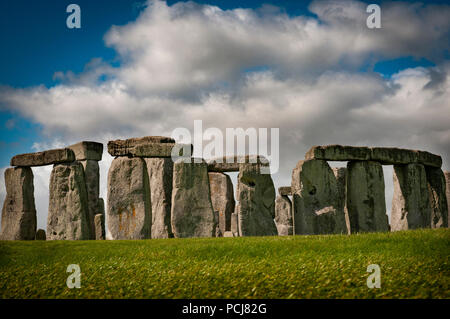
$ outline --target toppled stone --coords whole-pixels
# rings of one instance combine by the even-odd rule
[[[68,148],[64,148],[62,149],[56,149],[33,153],[29,153],[17,155],[12,158],[10,162],[11,166],[22,167],[28,167],[49,165],[53,164],[68,163],[75,161],[75,156],[72,150]]]
[[[222,234],[226,232],[231,230],[231,216],[234,211],[235,207],[235,203],[233,191],[233,185],[229,176],[225,174],[217,172],[209,172],[208,174],[210,186],[211,198],[213,210],[218,212],[218,216],[219,228]]]
[[[112,239],[147,239],[151,238],[151,223],[152,217],[150,192],[147,168],[144,160],[140,158],[135,158],[119,157],[112,161],[108,174],[108,191],[107,202],[108,228],[110,232]]]
[[[291,186],[283,186],[278,188],[278,192],[280,196],[291,196],[292,194]]]
[[[279,236],[284,236],[293,235],[293,223],[292,208],[292,204],[290,200],[287,196],[281,195],[277,197],[275,203],[275,222]]]
[[[208,161],[208,171],[215,172],[238,172],[241,164],[259,164],[267,171],[269,164],[268,160],[264,156],[258,155],[246,155],[240,156],[226,156],[212,159]],[[271,173],[269,172],[263,172],[266,173]]]
[[[378,232],[389,231],[389,227],[388,216],[386,215],[385,188],[383,170],[380,163],[371,161],[350,161],[347,166],[348,177],[347,190],[347,204],[349,217],[350,221],[351,233],[366,232]]]
[[[79,161],[93,160],[94,161],[101,161],[103,152],[103,144],[101,143],[89,141],[84,141],[77,143],[67,147],[72,150],[75,156],[75,159]]]
[[[339,161],[360,160],[362,161],[370,159],[371,153],[370,148],[366,147],[343,146],[341,145],[329,145],[325,146],[314,146],[307,152],[305,156],[305,160],[317,159],[318,160]]]
[[[98,240],[104,240],[105,238],[104,218],[104,215],[102,214],[98,214],[94,216],[95,234],[95,239]]]
[[[85,240],[90,239],[89,211],[85,177],[82,164],[78,162],[68,164],[58,164],[54,166],[51,173],[49,190],[50,190],[49,208],[47,226],[47,240]]]
[[[278,234],[274,220],[275,216],[275,188],[270,174],[261,174],[261,167],[264,164],[254,164],[249,163],[245,164],[240,164],[236,194],[236,198],[239,202],[237,209],[239,222],[239,236],[269,236]]]
[[[184,160],[178,160],[174,163],[173,174],[172,202],[171,217],[172,232],[176,238],[191,237],[214,237],[216,229],[214,219],[214,214],[211,200],[207,166],[206,162],[197,163],[193,157],[189,162],[185,163]]]
[[[35,236],[35,240],[46,240],[46,235],[45,230],[41,229],[38,229]]]
[[[445,176],[443,172],[440,168],[429,167],[425,167],[426,174],[431,208],[431,228],[439,228],[448,227],[448,205],[446,195],[446,183]]]
[[[36,232],[36,213],[34,196],[33,175],[31,168],[25,167],[17,167],[15,168],[9,168],[5,170],[4,175],[5,181],[6,195],[3,206],[2,212],[0,240],[34,240]]]
[[[88,201],[89,216],[88,221],[90,229],[90,239],[95,239],[96,230],[95,229],[94,216],[99,213],[102,213],[99,210],[99,201],[100,183],[99,166],[98,161],[92,160],[86,160],[84,161],[80,161],[83,167],[84,171]]]
[[[427,184],[426,174],[424,166],[420,164],[410,164],[406,165],[395,165],[393,178],[394,184],[394,191],[391,214],[391,230],[394,231],[421,228],[429,228],[431,223],[431,209]]]
[[[306,160],[299,161],[292,175],[292,182],[294,221],[295,234],[317,234],[322,229],[327,228],[321,226],[322,221],[317,219],[318,215],[326,213],[336,219],[334,223],[334,230],[330,233],[348,233],[345,224],[345,217],[344,213],[340,208],[338,196],[337,182],[332,170],[326,161],[322,160]],[[335,213],[329,213],[335,209]]]
[[[173,163],[171,158],[146,158],[145,160],[149,177],[152,211],[152,228],[151,232],[152,238],[169,238],[173,237],[171,222],[171,207],[172,185]]]
[[[351,233],[350,228],[351,230],[347,206],[347,167],[337,167],[332,169],[334,174],[336,178],[337,183],[338,195],[338,211],[344,211],[345,223],[345,229],[347,230],[347,234]]]
[[[108,142],[108,152],[113,156],[145,157],[171,157],[173,148],[176,148],[179,156],[189,156],[192,152],[192,145],[176,144],[174,139],[168,137],[152,136],[145,136],[147,137],[133,138],[125,140],[116,140]]]

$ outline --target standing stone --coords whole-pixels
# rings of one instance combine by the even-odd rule
[[[275,221],[279,237],[280,236],[293,235],[293,227],[292,208],[292,204],[288,196],[281,195],[277,197],[275,203]]]
[[[85,240],[90,239],[90,232],[88,198],[86,187],[86,183],[82,164],[78,162],[70,164],[60,164],[54,165],[50,179],[50,191],[49,208],[47,224],[47,238],[50,240]]]
[[[238,216],[239,204],[236,204],[235,208],[235,212],[231,215],[231,231],[234,237],[238,237],[239,235],[239,227]]]
[[[173,163],[171,158],[146,158],[145,160],[147,167],[149,177],[152,211],[152,225],[151,234],[152,238],[169,238],[173,237],[171,222],[171,207],[172,185]]]
[[[393,231],[431,227],[431,208],[429,198],[425,168],[422,164],[409,164],[407,165],[394,165],[394,174],[393,178],[394,186],[394,192],[392,204],[391,221],[391,230]]]
[[[99,213],[98,209],[99,205],[100,179],[98,162],[94,160],[85,160],[80,162],[83,166],[86,184],[87,195],[88,197],[89,220],[88,220],[90,228],[90,239],[95,239],[96,230],[95,229],[94,216]]]
[[[431,207],[431,228],[437,228],[448,227],[448,205],[446,195],[446,183],[445,176],[443,172],[440,168],[429,167],[425,167],[428,186],[429,195]]]
[[[366,232],[378,232],[389,231],[389,227],[388,216],[386,215],[385,188],[383,170],[381,164],[371,161],[353,161],[348,163],[347,198],[347,204],[349,217],[350,221],[351,233]]]
[[[76,144],[69,146],[68,148],[72,150],[75,156],[75,159],[78,161],[92,160],[99,161],[102,159],[103,149],[103,145],[104,144],[95,142],[87,141],[83,141]]]
[[[445,175],[446,183],[446,195],[447,203],[448,217],[447,219],[449,222],[450,218],[450,172],[448,171],[447,171],[443,174]]]
[[[38,229],[35,236],[35,240],[46,240],[46,235],[45,230],[41,229]]]
[[[239,232],[239,236],[276,236],[278,233],[274,220],[275,216],[275,188],[270,174],[261,174],[262,169],[266,169],[269,167],[263,167],[263,164],[256,164],[246,163],[240,165],[238,179],[236,197],[239,202],[238,206]]]
[[[0,240],[34,240],[36,231],[36,213],[34,197],[33,174],[31,168],[21,167],[11,168],[6,169],[4,175],[5,179],[6,195],[2,211],[1,227]]]
[[[173,175],[172,202],[171,215],[172,232],[176,238],[193,237],[214,237],[216,229],[214,219],[214,214],[211,200],[207,166],[205,160],[197,164],[192,157],[186,164],[182,158],[174,162]]]
[[[107,208],[108,222],[108,226],[112,239],[147,239],[151,238],[151,220],[152,216],[149,184],[147,168],[144,160],[140,158],[135,158],[119,157],[112,161],[108,174],[108,194],[107,198],[108,202]]]
[[[322,160],[305,160],[299,162],[293,171],[292,180],[292,184],[294,215],[294,222],[295,234],[315,234],[328,232],[329,233],[346,233],[344,211],[339,209],[338,193],[337,182],[332,170],[326,161]],[[318,215],[327,214],[319,218]],[[330,219],[335,219],[331,224]],[[330,229],[332,224],[332,232]]]
[[[350,228],[351,230],[347,206],[347,167],[339,167],[337,168],[332,168],[334,174],[336,178],[337,183],[338,195],[338,207],[339,211],[344,211],[345,223],[345,229],[347,230],[347,234],[351,233]]]
[[[234,211],[235,207],[235,203],[233,191],[233,185],[229,176],[223,173],[215,172],[209,172],[208,174],[210,186],[211,198],[213,209],[216,213],[217,210],[219,217],[219,227],[222,234],[223,234],[227,231],[231,231],[231,216]]]
[[[104,215],[102,214],[96,214],[94,218],[95,232],[95,239],[98,240],[104,240],[105,238],[104,219]]]

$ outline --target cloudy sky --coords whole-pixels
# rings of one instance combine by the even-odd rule
[[[10,157],[16,154],[64,146],[82,140],[92,140],[106,143],[111,139],[156,135],[170,135],[175,128],[184,127],[192,130],[194,120],[203,120],[203,128],[280,128],[280,170],[273,176],[276,186],[289,185],[292,169],[312,145],[329,144],[388,146],[426,150],[442,155],[444,169],[450,169],[450,8],[443,0],[425,4],[412,2],[377,2],[381,8],[381,29],[369,29],[366,25],[368,1],[314,1],[310,2],[256,1],[147,2],[125,1],[46,1],[32,2],[20,0],[0,3],[0,15],[2,48],[0,55],[0,174],[8,167]],[[48,205],[48,183],[51,167],[34,168],[38,226],[45,229]],[[74,2],[81,6],[81,29],[67,29],[66,24],[66,6]],[[106,196],[106,175],[112,158],[105,152],[101,165],[102,195]],[[392,196],[391,168],[385,169],[388,207]],[[3,177],[0,183],[0,202],[5,196]]]

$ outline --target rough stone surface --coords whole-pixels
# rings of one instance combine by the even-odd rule
[[[264,167],[268,167],[269,163],[265,157],[258,155],[247,155],[243,156],[226,156],[212,159],[208,161],[208,171],[215,172],[238,172],[241,164],[260,164]]]
[[[169,238],[173,237],[171,225],[171,207],[172,185],[173,163],[171,158],[147,158],[145,160],[147,167],[149,178],[150,189],[152,209],[152,228],[151,232],[152,238]]]
[[[447,201],[448,219],[447,219],[449,222],[450,218],[450,172],[448,171],[447,171],[443,174],[445,175],[446,183],[446,197]]]
[[[83,166],[86,184],[86,187],[88,199],[89,218],[90,232],[90,239],[95,239],[95,233],[96,235],[94,220],[94,216],[99,213],[102,213],[99,210],[99,200],[100,184],[99,165],[97,161],[93,160],[86,160],[80,162]]]
[[[364,232],[378,232],[389,231],[389,226],[388,217],[386,214],[385,189],[383,170],[381,163],[370,161],[353,161],[348,163],[347,170],[348,174],[347,189],[347,204],[349,217],[350,221],[351,233]]]
[[[357,160],[369,160],[371,155],[371,150],[367,147],[359,147],[336,145],[327,145],[325,146],[314,146],[307,152],[305,156],[305,160],[317,159],[318,160],[340,161]]]
[[[104,215],[102,214],[98,214],[94,216],[95,234],[95,239],[98,240],[104,240],[105,238],[104,218]]]
[[[418,163],[419,155],[418,151],[405,149],[396,148],[378,147],[372,147],[371,150],[371,160],[379,162],[383,164],[392,165],[397,165],[413,163]]]
[[[227,231],[231,231],[231,216],[234,211],[235,207],[235,203],[233,189],[233,185],[229,176],[225,174],[217,172],[209,172],[208,174],[210,186],[211,198],[213,210],[218,212],[218,217],[219,227],[222,234]]]
[[[135,158],[119,157],[112,161],[108,174],[108,194],[107,198],[108,202],[107,208],[108,226],[112,239],[146,239],[151,238],[151,221],[152,217],[150,192],[147,168],[144,160],[140,158]]]
[[[429,195],[431,207],[431,228],[437,228],[448,227],[448,205],[446,195],[446,183],[445,176],[443,172],[440,168],[429,167],[425,167],[428,186]]]
[[[18,168],[9,168],[5,170],[4,175],[5,181],[6,195],[3,206],[2,212],[0,240],[31,240],[35,238],[36,228],[36,213],[34,197],[33,174],[31,168],[23,167]]]
[[[172,231],[175,237],[179,238],[188,237],[215,237],[216,227],[214,219],[214,214],[211,200],[207,164],[203,161],[197,164],[193,158],[187,164],[183,160],[179,160],[174,163],[173,174],[172,202],[171,219]]]
[[[326,229],[329,225],[321,225],[324,221],[328,223],[328,218],[322,218],[318,219],[318,215],[327,214],[335,218],[333,231],[328,233],[348,233],[345,224],[345,216],[339,205],[337,182],[332,170],[326,161],[322,160],[306,160],[299,161],[296,167],[293,171],[292,178],[293,205],[295,234],[316,234]]]
[[[17,155],[12,158],[10,162],[11,166],[29,167],[36,166],[41,166],[54,164],[67,163],[73,162],[75,160],[75,156],[72,150],[68,148],[58,149],[49,150],[41,152],[31,153]]]
[[[235,237],[234,234],[230,231],[228,231],[224,233],[223,236],[224,237]]]
[[[151,136],[146,136],[148,137],[134,138],[123,140],[108,141],[108,152],[113,156],[147,157],[171,157],[173,148],[176,147],[178,150],[178,155],[182,156],[185,153],[192,152],[192,145],[175,144],[175,140],[169,137]]]
[[[418,162],[426,166],[429,166],[439,168],[442,166],[442,157],[438,155],[433,154],[428,152],[422,151],[418,151]]]
[[[347,206],[347,167],[337,167],[332,169],[334,174],[336,178],[337,183],[338,195],[338,208],[340,211],[344,211],[345,223],[345,229],[347,230],[347,234],[351,233],[351,229]]]
[[[427,187],[427,182],[425,169],[423,165],[419,164],[409,164],[407,165],[395,165],[393,178],[394,184],[394,191],[391,214],[391,230],[394,231],[421,228],[429,228],[431,223],[431,208],[429,200],[429,193]]]
[[[239,202],[238,208],[239,230],[240,236],[269,236],[278,234],[274,220],[275,216],[275,188],[270,174],[261,174],[262,164],[249,164],[240,164],[236,194],[236,198]]]
[[[231,232],[232,232],[234,237],[238,237],[239,235],[239,225],[238,216],[239,204],[236,204],[235,208],[235,212],[231,215]]]
[[[103,149],[103,145],[102,143],[87,141],[83,141],[76,144],[67,147],[70,149],[74,152],[75,158],[76,160],[81,161],[90,160],[99,161],[102,159]]]
[[[82,164],[78,162],[70,164],[59,164],[54,166],[51,174],[49,190],[50,190],[49,208],[47,224],[47,239],[52,240],[85,240],[90,239],[89,211],[85,177]]]
[[[292,208],[292,204],[290,200],[287,196],[281,195],[277,197],[275,203],[275,221],[279,237],[280,236],[293,235],[293,223]]]
[[[278,192],[280,196],[290,196],[292,195],[292,191],[291,186],[283,186],[278,188]]]
[[[46,234],[45,230],[41,229],[38,229],[35,236],[35,240],[46,240]]]

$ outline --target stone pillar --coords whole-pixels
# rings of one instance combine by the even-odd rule
[[[54,165],[50,179],[50,192],[49,207],[47,225],[47,240],[85,240],[90,239],[90,232],[88,198],[83,167],[78,161],[71,164],[60,164]]]
[[[239,165],[238,183],[236,193],[236,198],[239,202],[238,206],[239,232],[240,236],[276,236],[278,233],[274,220],[275,216],[275,188],[270,174],[261,174],[262,169],[266,170],[269,169],[262,164],[252,163],[244,163]]]
[[[294,216],[294,222],[295,234],[315,234],[327,232],[330,233],[346,233],[345,224],[345,216],[343,211],[339,209],[338,193],[337,182],[332,170],[326,161],[313,159],[311,160],[300,160],[293,171],[292,180],[292,185]],[[318,216],[324,214],[318,220]],[[334,219],[332,223],[329,218]],[[330,227],[334,228],[331,231]]]
[[[279,237],[280,236],[293,235],[293,227],[292,208],[292,204],[288,196],[280,195],[276,197],[275,206],[275,221]]]
[[[429,198],[425,168],[423,164],[410,164],[406,165],[394,165],[394,174],[393,178],[394,184],[394,191],[391,216],[391,231],[421,228],[429,228],[431,225],[431,208]]]
[[[348,171],[347,190],[347,204],[350,222],[351,233],[364,232],[378,232],[389,231],[389,227],[388,216],[386,215],[385,188],[383,171],[381,163],[370,161],[350,161],[347,167]]]
[[[140,158],[119,157],[114,159],[111,164],[108,174],[108,203],[107,207],[108,221],[108,227],[113,239],[147,239],[151,238],[151,221],[152,215],[148,174],[145,161]]]
[[[234,237],[238,237],[240,236],[239,231],[238,213],[238,205],[240,204],[236,204],[235,208],[235,212],[231,215],[231,231]]]
[[[95,234],[95,239],[98,240],[104,240],[105,238],[104,218],[104,214],[96,214],[94,218]]]
[[[218,212],[219,218],[218,220],[221,233],[223,234],[227,231],[231,231],[231,215],[233,214],[235,207],[235,203],[233,191],[233,185],[229,176],[223,173],[217,172],[209,172],[208,174],[210,186],[211,198],[213,210]]]
[[[36,231],[36,213],[34,197],[33,174],[31,168],[26,167],[7,168],[4,173],[5,180],[6,194],[5,200],[3,205],[2,214],[0,240],[34,240]]]
[[[339,167],[337,168],[332,168],[334,174],[336,178],[337,183],[338,195],[338,206],[339,210],[344,212],[345,223],[345,227],[341,227],[346,229],[346,233],[349,234],[351,233],[351,229],[347,206],[347,167]]]
[[[445,176],[443,172],[440,168],[430,167],[425,167],[428,186],[429,195],[431,208],[431,228],[437,228],[448,227],[448,205],[446,195],[446,183]]]
[[[171,222],[171,207],[172,185],[173,163],[171,158],[146,158],[145,160],[149,176],[150,189],[152,209],[152,228],[151,232],[152,238],[169,238],[173,237]]]
[[[211,200],[208,174],[206,161],[202,160],[200,163],[196,163],[194,157],[185,164],[184,159],[179,159],[174,163],[173,174],[172,202],[171,217],[172,232],[176,238],[193,237],[215,237],[216,228],[215,230],[214,214]]]
[[[88,219],[90,231],[90,239],[95,239],[95,233],[96,235],[94,216],[102,212],[98,211],[99,205],[100,181],[99,170],[99,166],[97,161],[91,160],[86,160],[84,161],[80,161],[84,169],[86,183],[86,187],[88,200],[89,218]]]
[[[445,175],[446,183],[446,195],[447,203],[448,217],[447,219],[449,222],[450,218],[450,172],[448,171],[447,171],[443,174]]]

